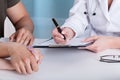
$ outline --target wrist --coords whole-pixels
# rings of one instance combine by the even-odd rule
[[[74,30],[72,28],[68,28],[70,31],[70,35],[71,35],[70,39],[74,38],[75,34]]]
[[[22,30],[27,31],[29,31],[31,33],[33,33],[33,29],[28,28],[28,26],[23,26],[25,27],[17,28],[16,31]]]
[[[9,43],[5,43],[7,44],[6,48],[7,48],[8,55],[11,56],[15,54],[17,54],[17,49],[21,49],[19,48],[21,44],[13,42],[7,42]]]
[[[30,32],[31,33],[33,33],[33,28],[30,28],[30,26],[25,26],[22,28]]]
[[[111,42],[114,49],[119,49],[120,47],[120,37],[115,37]]]

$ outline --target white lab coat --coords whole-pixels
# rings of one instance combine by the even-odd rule
[[[89,24],[90,22],[91,26],[91,30],[92,29],[90,34],[91,36],[95,35],[99,35],[116,36],[120,36],[120,0],[113,0],[113,2],[109,10],[108,9],[108,0],[75,0],[75,1],[74,5],[70,11],[70,15],[68,19],[65,21],[64,25],[61,26],[64,27],[69,27],[73,29],[75,32],[77,37],[78,36],[79,36],[84,33],[86,28]],[[88,12],[88,16],[90,20],[89,22],[87,16],[87,15],[84,14],[84,12]],[[93,13],[96,13],[96,15],[93,15]],[[87,9],[86,7],[87,4]]]

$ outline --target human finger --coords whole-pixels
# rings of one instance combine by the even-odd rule
[[[42,59],[43,59],[43,55],[41,54],[39,49],[34,49],[34,53],[33,53],[36,59],[37,59],[37,63],[41,63]]]
[[[16,71],[21,74],[22,72],[18,64],[16,63],[13,64],[13,65]]]
[[[25,62],[25,65],[27,73],[30,74],[33,72],[30,64],[30,60],[28,59],[27,59],[23,62]]]
[[[66,44],[66,40],[62,39],[58,37],[55,37],[54,39],[57,44]]]
[[[38,70],[38,65],[35,58],[33,57],[31,57],[31,67],[33,71],[37,72]]]
[[[32,36],[29,41],[28,46],[32,46],[34,41],[34,37]]]
[[[15,33],[13,33],[9,38],[10,41],[13,42],[14,42],[15,38]]]
[[[86,42],[95,41],[100,37],[98,36],[93,36],[88,38],[87,38],[83,41]]]
[[[41,63],[43,59],[44,58],[42,54],[40,54],[39,59],[40,60],[36,63],[42,64]]]
[[[22,38],[24,33],[22,32],[18,32],[18,34],[16,36],[16,42],[20,43],[20,42]]]
[[[27,36],[23,43],[23,44],[27,46],[29,44],[30,40],[29,36]]]
[[[97,52],[97,45],[96,47],[93,43],[92,45],[90,45],[86,47],[85,48],[91,51],[96,52]]]
[[[54,39],[54,37],[58,37],[63,39],[65,37],[60,33],[59,33],[57,29],[58,28],[54,29],[52,33],[53,37]]]
[[[26,64],[21,61],[20,60],[19,64],[21,71],[23,74],[27,74],[26,67],[25,66]]]

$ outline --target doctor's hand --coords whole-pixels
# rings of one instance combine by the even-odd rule
[[[86,49],[87,49],[94,52],[98,52],[103,51],[107,49],[110,49],[117,48],[117,43],[120,39],[117,37],[103,36],[93,36],[84,40],[86,42],[92,42],[90,41],[95,42],[93,44],[86,47]]]
[[[32,45],[34,40],[33,34],[28,30],[24,28],[22,28],[20,29],[11,35],[10,38],[9,38],[11,42],[15,42],[26,45]]]
[[[64,27],[66,28],[62,28],[62,34],[58,32],[57,28],[54,29],[52,33],[54,39],[57,44],[65,44],[71,39],[75,36],[75,32],[70,28]],[[63,35],[65,35],[66,39],[65,40]]]

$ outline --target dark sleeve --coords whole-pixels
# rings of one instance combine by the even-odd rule
[[[7,0],[7,8],[9,8],[17,4],[20,0]]]

